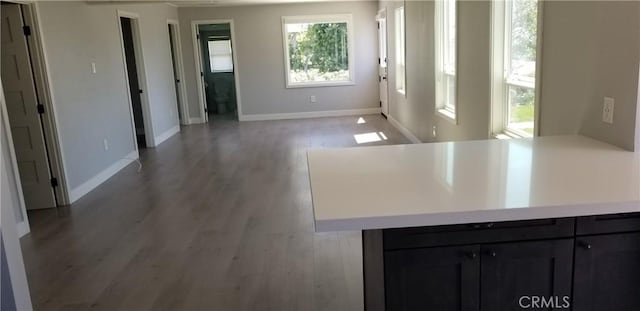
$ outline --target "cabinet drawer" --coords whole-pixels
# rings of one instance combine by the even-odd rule
[[[396,229],[385,229],[383,233],[384,249],[388,250],[451,245],[458,245],[515,241],[569,237],[574,236],[575,218],[559,218],[557,219],[550,219],[471,224],[459,225],[451,225],[431,227],[402,228]]]
[[[640,231],[640,212],[636,213],[629,213],[615,214],[591,216],[579,217],[577,218],[576,229],[576,235],[583,235],[628,232]]]

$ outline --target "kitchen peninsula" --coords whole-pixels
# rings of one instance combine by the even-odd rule
[[[588,310],[640,310],[640,168],[640,155],[583,136],[561,136],[527,139],[496,140],[310,150],[308,157],[316,231],[362,230],[365,308],[371,310],[516,310],[542,302],[557,309]]]

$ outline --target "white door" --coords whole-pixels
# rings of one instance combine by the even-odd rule
[[[376,18],[378,23],[379,62],[378,71],[379,89],[381,112],[387,117],[389,113],[388,98],[388,81],[387,77],[388,73],[387,58],[387,27],[386,10],[382,9],[378,14]]]
[[[35,209],[55,207],[56,205],[51,179],[41,120],[38,110],[38,105],[25,34],[23,30],[23,23],[20,5],[2,3],[1,8],[1,76],[4,89],[9,120],[25,202],[26,209]]]

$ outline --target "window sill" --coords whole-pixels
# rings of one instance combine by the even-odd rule
[[[338,82],[314,82],[308,83],[292,84],[288,84],[287,83],[286,88],[303,88],[322,87],[327,87],[346,86],[350,86],[355,85],[355,81],[340,81]]]
[[[510,139],[532,138],[531,136],[527,136],[521,135],[512,131],[507,130],[504,130],[504,131],[493,135],[494,138],[497,139],[503,140]]]
[[[436,114],[448,121],[453,123],[453,124],[457,125],[457,122],[456,113],[452,111],[445,109],[438,109]]]

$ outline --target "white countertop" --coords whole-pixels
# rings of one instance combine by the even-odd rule
[[[640,153],[629,152],[601,142],[580,136],[563,136],[527,139],[495,140],[309,150],[308,157],[316,231],[359,230],[534,219],[580,216],[640,211]]]

